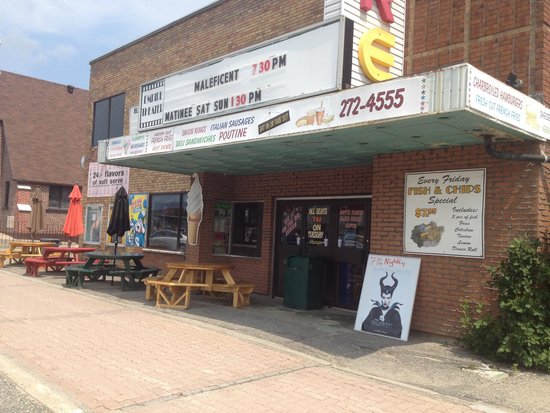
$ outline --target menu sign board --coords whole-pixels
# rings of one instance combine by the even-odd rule
[[[404,252],[413,253],[484,258],[484,227],[485,169],[473,169],[405,174],[405,187]]]
[[[325,95],[280,104],[180,125],[162,128],[133,135],[108,139],[107,156],[109,160],[153,153],[184,151],[254,140],[270,137],[281,137],[302,132],[307,133],[388,119],[404,117],[427,112],[426,97],[429,93],[427,79],[421,76],[410,78],[403,78],[346,90]]]
[[[470,108],[480,111],[508,124],[541,137],[547,140],[550,139],[550,109],[546,108],[543,104],[477,69],[473,67],[469,67],[468,74],[468,88],[467,103]]]

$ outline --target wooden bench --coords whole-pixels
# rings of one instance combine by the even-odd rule
[[[209,286],[207,285],[209,284],[188,282],[169,281],[157,280],[149,280],[148,284],[156,286],[156,307],[179,308],[188,309],[190,304],[190,298],[192,290],[202,289]]]
[[[245,305],[249,305],[250,301],[250,296],[254,288],[254,284],[222,284],[214,283],[205,290],[209,291],[233,294],[233,308],[240,308]]]
[[[9,264],[11,264],[13,259],[16,263],[20,263],[22,260],[21,252],[15,251],[10,248],[8,248],[1,251],[0,252],[0,268],[4,268],[4,260],[9,259]]]
[[[47,242],[29,241],[10,241],[10,244],[8,248],[0,251],[0,267],[3,267],[4,260],[9,259],[11,264],[12,260],[18,263],[22,263],[26,258],[42,257],[42,248],[55,245],[52,243]]]
[[[156,297],[157,281],[163,281],[165,277],[161,276],[152,276],[154,277],[149,277],[143,281],[146,287],[145,296],[145,300],[149,301],[153,299],[153,297]]]
[[[171,307],[188,309],[190,301],[190,293],[194,290],[201,290],[205,292],[209,292],[228,293],[233,295],[233,302],[232,304],[234,308],[240,308],[250,303],[250,296],[254,288],[254,284],[222,284],[216,283],[212,284],[195,282],[167,281],[160,277],[150,277],[145,280],[146,290],[146,300],[151,300],[156,290],[156,307]],[[182,300],[185,300],[183,305],[180,304]]]
[[[73,265],[65,267],[66,275],[66,286],[82,288],[83,286],[84,277],[88,277],[91,281],[95,281],[102,277],[105,279],[108,276],[121,278],[121,287],[124,292],[128,283],[129,289],[133,290],[137,288],[136,280],[141,283],[143,279],[153,276],[156,276],[160,270],[160,268],[154,267],[147,267],[136,269],[127,269],[115,267],[110,268],[103,266],[96,266],[87,268],[83,265]]]
[[[38,276],[38,272],[40,267],[44,267],[46,271],[49,267],[54,271],[60,271],[64,268],[69,265],[74,265],[83,264],[87,261],[75,261],[57,260],[54,258],[48,259],[41,257],[31,257],[24,260],[26,267],[26,274],[33,276]]]

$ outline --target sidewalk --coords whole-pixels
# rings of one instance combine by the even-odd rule
[[[251,307],[238,310],[232,308],[227,300],[194,297],[189,311],[158,310],[144,300],[144,291],[124,292],[107,282],[89,283],[84,291],[61,288],[64,274],[46,275],[36,279],[23,276],[23,267],[9,267],[0,273],[0,369],[10,368],[9,377],[30,373],[37,382],[24,389],[34,391],[44,384],[47,389],[34,397],[53,406],[52,411],[106,411],[153,412],[186,411],[316,412],[391,411],[401,410],[455,412],[498,411],[487,406],[502,406],[510,411],[546,411],[549,376],[524,373],[494,377],[479,369],[481,363],[461,353],[456,347],[423,335],[412,334],[408,343],[353,332],[354,313],[338,310],[299,311],[283,308],[278,300],[253,295]]]

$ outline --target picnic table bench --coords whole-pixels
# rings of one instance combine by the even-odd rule
[[[157,307],[179,308],[188,309],[190,304],[190,296],[193,291],[198,290],[204,293],[228,293],[233,295],[233,307],[240,308],[250,303],[250,296],[254,288],[253,284],[236,283],[230,272],[231,266],[226,264],[175,263],[167,263],[168,273],[163,277],[151,277],[145,280],[146,290],[146,300],[151,300],[155,291]],[[221,283],[216,279],[215,273],[221,274]]]
[[[33,276],[38,276],[38,271],[40,267],[44,267],[46,271],[50,268],[54,271],[60,271],[64,268],[69,265],[83,264],[87,261],[79,259],[79,254],[94,251],[96,248],[72,247],[44,247],[42,255],[39,257],[32,257],[28,258],[24,261],[26,266],[26,274]]]
[[[27,258],[38,257],[42,256],[42,247],[48,247],[55,246],[55,244],[50,242],[21,241],[20,241],[11,241],[9,248],[0,251],[0,268],[2,268],[5,260],[8,259],[10,264],[14,261],[17,263],[21,263],[27,259]]]
[[[106,252],[98,252],[96,251],[85,254],[88,258],[85,264],[72,265],[65,267],[66,275],[66,286],[82,288],[85,277],[92,281],[96,281],[101,278],[106,279],[106,277],[120,277],[122,290],[135,290],[143,280],[149,277],[155,277],[161,268],[151,266],[147,267],[143,266],[141,259],[145,256],[140,253],[122,253],[114,254]],[[116,265],[117,261],[119,265]]]

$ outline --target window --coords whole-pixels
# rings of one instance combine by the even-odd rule
[[[213,248],[213,254],[246,256],[249,257],[260,257],[260,247],[263,204],[256,202],[220,202],[215,205]]]
[[[366,231],[365,214],[365,210],[363,204],[352,204],[348,205],[341,205],[339,209],[338,228],[338,248],[344,248],[365,249],[365,236]]]
[[[4,208],[8,208],[9,206],[10,185],[10,181],[6,181],[5,183],[4,202]]]
[[[49,191],[49,199],[48,208],[53,209],[68,209],[69,205],[69,195],[72,191],[72,187],[68,186],[50,186]]]
[[[94,107],[93,132],[93,137],[92,146],[96,146],[98,141],[120,136],[123,136],[125,94],[120,94],[115,96],[95,102]]]
[[[147,244],[149,248],[184,252],[187,244],[187,214],[186,210],[187,202],[187,193],[174,193],[172,194],[151,194],[150,199],[150,220],[148,242]]]

